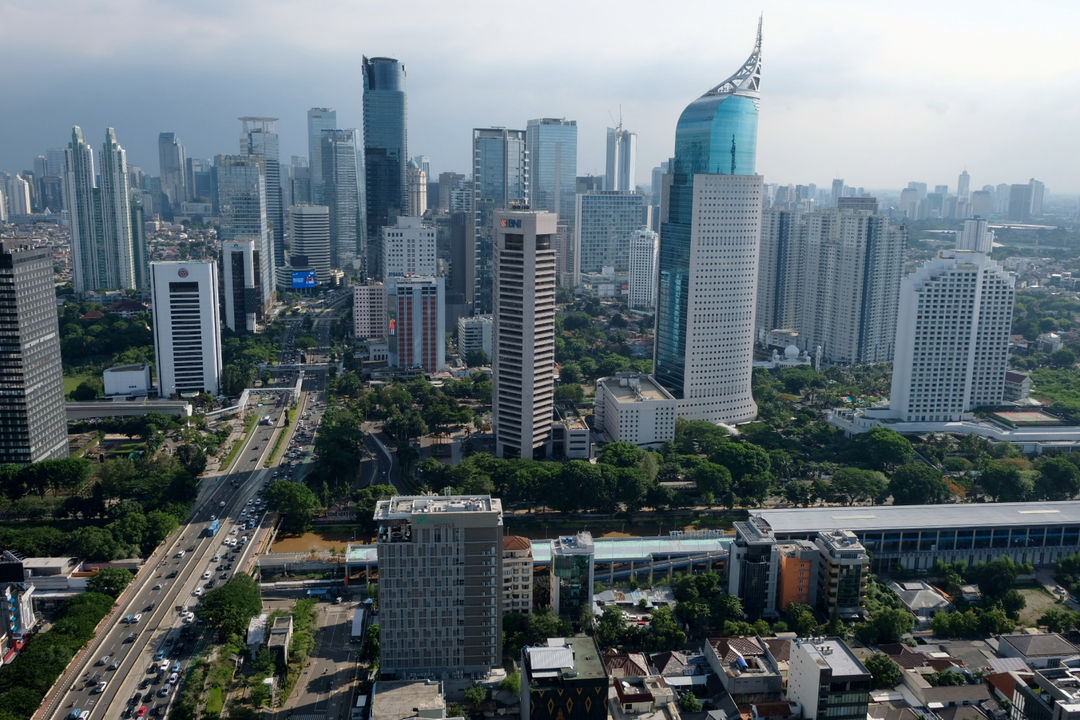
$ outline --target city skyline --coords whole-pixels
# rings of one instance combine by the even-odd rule
[[[34,155],[62,145],[70,125],[80,123],[92,136],[111,125],[125,141],[131,163],[155,173],[158,133],[173,131],[183,138],[188,157],[206,158],[232,149],[236,116],[254,111],[280,117],[281,157],[307,154],[306,110],[319,104],[337,108],[341,127],[361,126],[361,54],[396,56],[409,69],[410,151],[431,156],[433,173],[469,170],[469,130],[489,126],[522,127],[530,117],[564,117],[579,122],[579,173],[603,174],[605,131],[620,114],[626,129],[639,135],[638,184],[648,184],[650,169],[672,154],[674,117],[684,101],[741,57],[740,39],[764,12],[769,81],[758,166],[768,182],[814,182],[823,188],[835,176],[866,188],[898,188],[913,179],[952,185],[965,167],[973,187],[1039,177],[1056,193],[1080,192],[1068,165],[1071,126],[1078,112],[1068,101],[1078,60],[1071,55],[1067,30],[1080,18],[1080,9],[1049,3],[1035,6],[980,8],[958,2],[931,15],[917,9],[870,8],[847,2],[816,4],[813,9],[779,0],[741,9],[692,2],[680,11],[694,23],[647,24],[645,10],[616,14],[574,5],[575,24],[558,11],[538,19],[540,35],[550,22],[552,42],[525,56],[514,52],[516,37],[485,17],[490,3],[475,3],[466,9],[428,8],[424,14],[439,36],[415,32],[410,9],[371,16],[361,8],[339,7],[340,22],[321,24],[318,44],[307,41],[318,19],[303,7],[272,3],[252,13],[248,2],[178,6],[112,0],[70,23],[70,7],[4,2],[7,23],[0,30],[0,56],[21,69],[10,81],[0,136],[19,139],[0,146],[0,167],[12,172],[32,168]],[[264,65],[250,68],[239,60],[255,46],[277,48]],[[486,42],[476,46],[460,26],[481,23]],[[108,43],[121,16],[128,35],[125,43]],[[47,54],[39,50],[44,29],[53,41]],[[92,76],[96,90],[92,98],[83,90]],[[159,88],[160,77],[178,78],[173,84]],[[154,88],[154,103],[144,102],[147,87]],[[561,80],[570,71],[577,80],[569,86]],[[1007,86],[1011,102],[996,101]],[[41,61],[20,63],[28,53]]]

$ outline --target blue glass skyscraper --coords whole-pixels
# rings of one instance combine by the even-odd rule
[[[406,121],[405,66],[396,59],[381,57],[371,58],[363,57],[364,91],[363,95],[364,143],[364,158],[367,214],[367,275],[377,277],[381,274],[381,248],[379,242],[382,227],[394,224],[395,218],[404,214],[406,203],[406,162],[407,154]]]
[[[678,120],[674,156],[669,173],[664,176],[654,363],[656,379],[679,400],[679,416],[716,422],[743,422],[757,416],[751,388],[758,254],[761,217],[762,178],[754,174],[761,62],[761,23],[752,53],[736,73],[688,105]]]

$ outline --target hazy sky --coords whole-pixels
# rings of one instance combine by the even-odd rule
[[[960,169],[971,172],[972,187],[1038,178],[1057,192],[1079,192],[1080,52],[1076,50],[1080,3],[1001,0],[923,2],[669,0],[665,2],[561,0],[522,4],[482,1],[332,0],[0,0],[0,170],[30,169],[34,155],[67,142],[72,124],[80,124],[97,149],[108,125],[114,126],[131,162],[157,175],[157,133],[177,131],[191,157],[237,152],[241,114],[278,116],[282,159],[307,152],[305,111],[314,104],[336,107],[340,127],[361,127],[361,55],[396,56],[407,65],[409,153],[430,155],[433,171],[469,172],[470,128],[497,125],[522,128],[531,117],[565,117],[579,122],[579,174],[603,172],[604,130],[621,111],[625,127],[639,133],[638,182],[648,184],[650,169],[672,153],[676,120],[685,105],[736,70],[751,50],[758,13],[764,12],[763,76],[757,166],[768,182],[828,184],[834,176],[870,188],[900,187],[910,179],[954,187]]]

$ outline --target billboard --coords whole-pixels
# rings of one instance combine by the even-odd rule
[[[292,271],[292,289],[315,288],[317,285],[316,278],[316,274],[314,270],[306,270],[302,271]]]

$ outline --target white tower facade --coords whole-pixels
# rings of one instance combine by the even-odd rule
[[[986,220],[981,218],[972,218],[964,221],[964,227],[957,233],[955,250],[966,250],[988,254],[991,252],[995,235],[993,231],[988,229],[988,224]]]
[[[291,237],[291,255],[295,266],[297,260],[302,258],[304,267],[315,270],[317,283],[321,285],[329,284],[331,265],[330,219],[329,207],[322,205],[302,204],[290,207]]]
[[[160,395],[165,398],[184,393],[218,393],[222,369],[222,349],[218,309],[219,305],[217,267],[213,262],[158,262],[150,264],[153,305],[153,322],[155,349]]]
[[[557,217],[554,213],[538,211],[500,211],[494,213],[496,237],[494,261],[495,271],[494,283],[493,416],[497,457],[532,458],[549,443],[554,399],[554,361],[556,252],[554,246],[554,237],[557,230]]]
[[[952,422],[967,418],[975,408],[1002,403],[1008,355],[1008,345],[1014,302],[1014,276],[984,254],[959,250],[943,253],[904,280],[901,289],[890,405],[890,410],[905,422]]]
[[[604,189],[611,191],[635,191],[637,134],[623,129],[621,123],[615,128],[607,128],[606,145],[606,168]]]
[[[432,276],[437,275],[436,240],[435,228],[423,223],[419,217],[397,217],[395,225],[382,228],[382,238],[384,281],[390,277],[411,275]]]
[[[656,299],[658,234],[647,228],[642,228],[631,234],[629,246],[629,289],[628,304],[630,309],[646,312],[655,311]]]

